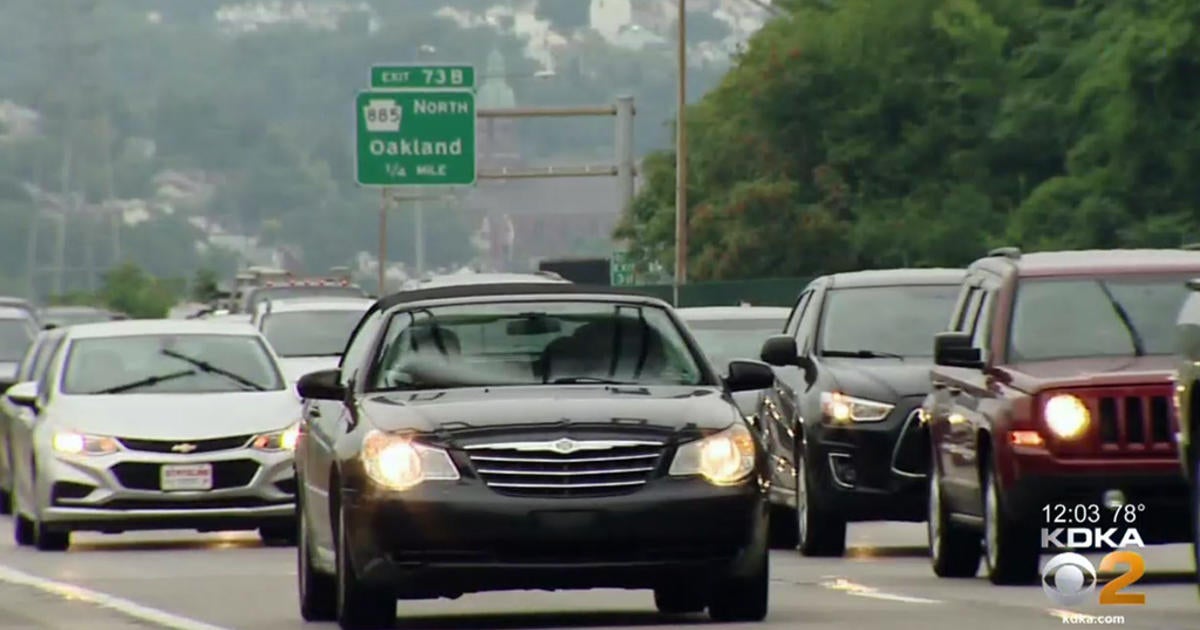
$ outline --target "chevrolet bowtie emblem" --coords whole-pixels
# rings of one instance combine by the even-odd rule
[[[575,451],[578,447],[577,443],[575,441],[568,438],[564,438],[554,443],[553,447],[555,451],[564,454],[568,454]]]
[[[198,448],[195,444],[187,443],[179,443],[181,444],[176,444],[171,447],[171,451],[177,453],[185,454],[190,453],[194,451]]]

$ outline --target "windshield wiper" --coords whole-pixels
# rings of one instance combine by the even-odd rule
[[[886,352],[862,349],[850,351],[840,350],[821,350],[822,356],[833,357],[856,358],[892,358],[903,359],[904,357],[898,354]]]
[[[1134,326],[1130,317],[1127,311],[1124,307],[1115,297],[1107,285],[1102,280],[1095,280],[1108,300],[1115,313],[1129,334],[1134,348],[1134,352],[1135,356],[1145,356],[1144,343],[1139,333]]]
[[[635,383],[610,379],[601,377],[579,376],[573,376],[571,377],[560,377],[549,382],[552,384],[602,384],[625,385],[631,385]]]
[[[190,369],[181,371],[142,378],[138,380],[96,391],[88,392],[87,395],[95,395],[114,394],[149,386],[195,374],[195,370]]]
[[[254,391],[266,391],[265,387],[238,374],[217,367],[212,364],[178,352],[164,348],[161,351],[164,355],[184,361],[194,366],[204,372],[223,376],[241,385]]]

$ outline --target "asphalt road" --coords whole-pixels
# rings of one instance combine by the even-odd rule
[[[333,624],[303,624],[296,607],[293,549],[263,548],[251,534],[197,535],[189,532],[124,535],[80,535],[67,553],[42,553],[12,546],[11,521],[0,518],[0,628],[99,630],[160,627],[181,630],[266,630],[334,628]],[[934,577],[923,554],[923,525],[879,523],[851,527],[851,550],[844,559],[818,560],[780,551],[772,555],[772,607],[767,623],[721,626],[726,628],[852,629],[869,628],[938,630],[1039,629],[1067,625],[1038,587],[992,587],[985,579],[941,580]],[[705,617],[658,617],[649,592],[595,591],[554,593],[520,592],[466,596],[458,600],[401,602],[397,628],[511,629],[526,628],[674,628],[693,625],[712,626]],[[1146,548],[1147,574],[1134,589],[1147,593],[1144,607],[1084,605],[1073,610],[1090,615],[1124,615],[1123,627],[1156,630],[1200,628],[1200,606],[1186,545]]]

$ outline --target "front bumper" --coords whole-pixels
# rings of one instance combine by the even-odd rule
[[[61,529],[115,532],[140,529],[196,529],[202,531],[246,529],[294,523],[295,478],[292,452],[264,452],[246,448],[186,455],[124,450],[104,456],[66,456],[39,452],[36,491],[37,517],[45,524]],[[160,489],[159,476],[162,464],[212,464],[214,489],[204,491],[166,492]]]
[[[1046,523],[1045,506],[1066,505],[1100,506],[1103,522],[1096,524],[1102,527],[1135,527],[1146,543],[1168,543],[1187,542],[1192,540],[1189,486],[1180,473],[1177,465],[1169,460],[1140,460],[1130,461],[1057,459],[1046,453],[1025,452],[1013,455],[1010,480],[1004,489],[1004,500],[1012,514],[1026,522]],[[1110,511],[1104,509],[1104,494],[1110,490],[1118,490],[1124,494],[1126,505],[1133,505],[1134,522],[1114,522]]]
[[[751,573],[767,546],[767,501],[758,483],[752,480],[740,486],[716,488],[699,479],[656,479],[632,494],[589,498],[539,498],[506,496],[474,483],[445,484],[429,483],[404,493],[366,492],[346,494],[347,532],[353,565],[361,579],[396,591],[399,597],[425,598],[492,590],[595,588],[651,588],[663,584],[686,584],[703,589],[715,579]]]
[[[805,454],[815,474],[816,487],[810,490],[820,496],[824,504],[851,521],[891,520],[920,521],[926,517],[926,503],[929,444],[919,413],[924,396],[913,396],[900,400],[885,420],[879,422],[834,424],[823,421],[807,428]]]

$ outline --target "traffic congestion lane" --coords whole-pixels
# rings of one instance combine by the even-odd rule
[[[158,620],[146,620],[150,627],[174,627],[182,630],[334,628],[334,624],[303,624],[296,609],[294,550],[262,547],[254,534],[141,533],[117,536],[81,534],[68,553],[41,553],[11,546],[11,521],[4,519],[0,531],[0,592],[31,589],[10,583],[13,574],[41,577],[56,584],[76,585],[118,600],[89,604],[76,601],[72,607],[37,609],[38,628],[67,627],[78,605],[127,609],[131,605],[159,612]],[[879,627],[959,630],[969,624],[972,630],[1055,627],[1063,625],[1039,587],[993,587],[985,579],[939,580],[932,575],[923,549],[924,530],[922,525],[877,523],[852,526],[847,559],[806,559],[793,552],[775,552],[772,557],[772,609],[766,624],[727,624],[718,627],[844,629]],[[604,628],[708,626],[706,616],[664,617],[654,613],[650,593],[605,590],[585,592],[511,592],[474,595],[455,600],[400,602],[398,628]],[[1124,614],[1126,628],[1195,629],[1200,612],[1184,546],[1147,548],[1145,556],[1149,574],[1137,588],[1147,593],[1147,607],[1084,607],[1078,611],[1098,615]],[[0,597],[0,615],[30,615],[21,596]],[[66,597],[38,590],[39,597]]]

